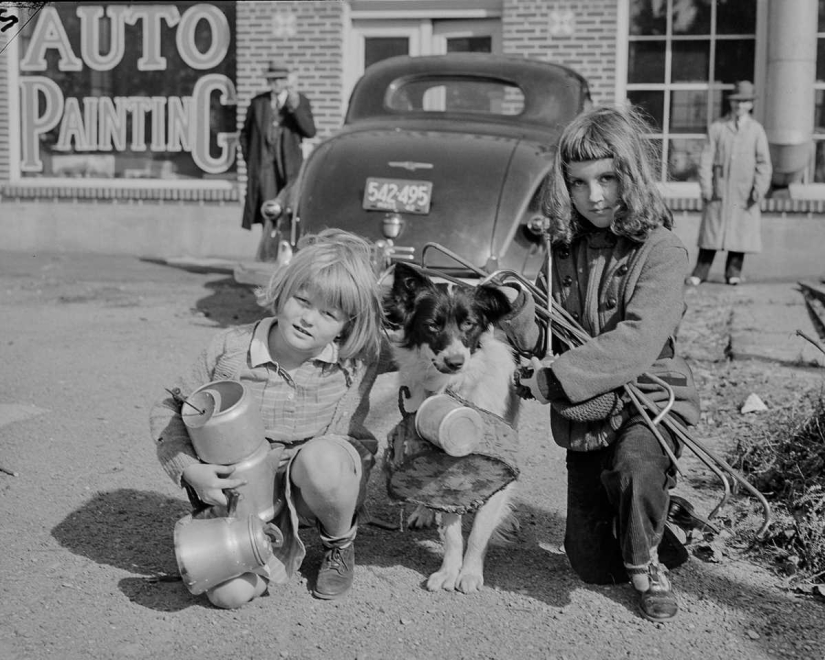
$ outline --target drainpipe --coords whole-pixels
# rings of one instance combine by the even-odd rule
[[[768,4],[767,67],[767,82],[764,96],[765,112],[765,127],[769,143],[773,169],[773,185],[781,187],[800,181],[811,156],[815,98],[813,87],[816,75],[818,0],[771,0]]]

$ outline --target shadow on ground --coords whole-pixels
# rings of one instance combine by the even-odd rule
[[[179,578],[173,547],[173,531],[175,522],[189,512],[189,503],[152,492],[147,492],[130,489],[121,489],[110,492],[101,492],[52,529],[52,535],[61,545],[73,553],[91,560],[142,576],[126,578],[119,582],[120,590],[133,602],[160,611],[176,611],[196,604]]]
[[[118,587],[130,601],[145,608],[161,612],[176,612],[192,607],[210,607],[204,598],[192,596],[178,577],[173,544],[173,531],[175,522],[190,511],[185,500],[132,489],[120,489],[106,493],[100,493],[53,528],[53,537],[70,552],[133,574],[119,581]],[[484,588],[519,594],[560,610],[571,603],[571,593],[581,589],[594,591],[637,616],[636,597],[629,585],[584,585],[572,572],[565,557],[558,549],[564,524],[560,517],[544,510],[519,504],[516,511],[522,527],[513,546],[492,546],[487,554]],[[720,566],[710,567],[694,557],[688,564],[674,572],[673,581],[678,593],[692,594],[692,602],[729,602],[734,595],[742,610],[743,619],[769,620],[773,626],[785,633],[797,627],[794,611],[774,588],[745,587]],[[358,531],[357,564],[359,572],[401,566],[421,575],[418,589],[425,589],[426,578],[439,567],[441,560],[440,544],[436,530],[400,531],[365,525]],[[322,550],[314,529],[302,531],[308,553],[300,572],[311,583],[321,559]],[[387,522],[395,517],[398,508],[380,497],[370,504],[374,517]],[[379,570],[372,574],[386,581],[391,573]],[[374,483],[374,488],[382,488],[383,484]],[[457,599],[466,597],[455,593]]]
[[[267,310],[256,303],[255,286],[238,283],[231,274],[222,269],[218,269],[208,266],[203,267],[172,264],[161,259],[141,258],[140,261],[159,265],[175,270],[198,274],[202,274],[215,277],[204,282],[203,286],[212,293],[196,301],[193,309],[223,327],[228,327],[255,321],[267,315]]]
[[[195,309],[206,317],[223,327],[230,327],[256,321],[268,315],[268,310],[257,304],[254,289],[248,286],[236,283],[232,277],[207,281],[204,286],[212,292],[196,302]]]

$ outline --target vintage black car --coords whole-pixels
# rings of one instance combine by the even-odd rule
[[[294,187],[275,204],[265,204],[279,219],[281,234],[294,246],[301,234],[332,226],[347,229],[377,242],[383,266],[401,259],[421,264],[422,250],[427,243],[439,243],[486,272],[506,268],[534,276],[542,260],[538,198],[541,184],[550,166],[561,129],[591,102],[587,81],[571,69],[544,61],[476,53],[456,53],[440,56],[396,57],[371,65],[353,89],[343,127],[311,152]],[[461,275],[466,273],[447,254],[427,249],[425,264]]]

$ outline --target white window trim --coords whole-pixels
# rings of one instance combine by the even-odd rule
[[[630,0],[619,0],[617,13],[616,44],[616,67],[615,98],[618,105],[626,105],[628,101],[627,92],[637,86],[627,84],[628,71],[630,4]],[[757,4],[755,43],[755,58],[754,83],[758,91],[764,87],[767,63],[766,51],[767,47],[767,0],[755,0]],[[700,197],[700,188],[698,182],[668,182],[660,181],[660,188],[667,196]],[[654,89],[659,87],[672,90],[707,89],[707,85],[699,83],[670,84],[670,54],[669,49],[666,54],[666,75],[668,79],[661,86],[651,85],[639,85],[645,89]],[[665,117],[670,116],[670,94],[665,96]],[[698,134],[679,134],[679,138],[695,139]],[[667,138],[672,139],[674,134],[669,134]],[[760,121],[760,113],[755,113]]]

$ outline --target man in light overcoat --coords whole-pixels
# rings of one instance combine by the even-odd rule
[[[748,81],[740,81],[729,97],[731,112],[711,125],[701,156],[699,177],[703,206],[702,217],[698,239],[699,252],[696,265],[685,283],[695,286],[706,280],[716,252],[726,250],[725,281],[732,285],[740,284],[745,253],[757,253],[762,250],[760,205],[770,186],[772,169],[766,133],[761,125],[751,115],[755,97],[753,84]]]

